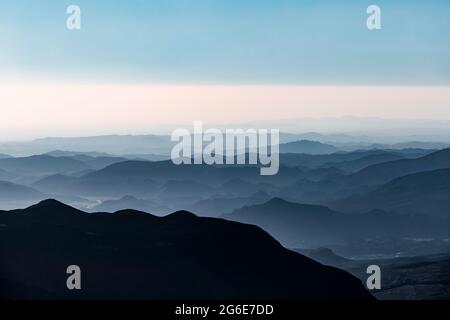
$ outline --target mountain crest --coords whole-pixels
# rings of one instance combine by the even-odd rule
[[[84,212],[58,201],[54,199],[48,199],[40,202],[25,209],[25,212],[31,212],[36,213],[39,215],[47,215],[45,216],[51,215],[57,217],[64,215],[80,214]]]

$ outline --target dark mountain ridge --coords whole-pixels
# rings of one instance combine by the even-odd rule
[[[199,218],[188,212],[180,211],[165,217],[158,217],[136,211],[126,210],[110,214],[99,213],[88,214],[53,200],[47,200],[29,208],[0,213],[0,283],[7,287],[0,286],[0,298],[24,298],[45,299],[49,297],[60,299],[288,299],[372,299],[359,280],[347,273],[336,268],[324,266],[299,254],[284,248],[269,235],[258,227],[212,218]],[[82,271],[82,290],[69,291],[66,287],[66,267],[74,264],[79,265]]]

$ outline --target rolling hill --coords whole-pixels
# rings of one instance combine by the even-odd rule
[[[274,186],[287,184],[295,182],[295,177],[301,175],[302,171],[296,168],[283,167],[277,175],[271,176],[261,176],[258,166],[232,166],[184,165],[175,165],[170,161],[149,162],[145,161],[126,161],[111,165],[103,169],[84,175],[63,190],[67,194],[119,197],[126,195],[144,198],[156,192],[160,192],[165,189],[180,191],[177,195],[181,196],[180,192],[193,193],[188,190],[189,185],[184,184],[184,188],[180,190],[176,183],[166,184],[170,181],[194,181],[196,185],[201,184],[211,188],[195,188],[210,194],[212,191],[211,187],[219,187],[228,181],[237,178],[250,183],[266,183]]]
[[[22,201],[35,200],[39,200],[44,199],[45,195],[36,190],[32,188],[4,181],[0,181],[0,201]]]
[[[450,218],[444,219],[433,218],[428,216],[410,216],[375,210],[362,214],[352,214],[336,211],[324,206],[289,202],[280,198],[274,198],[267,202],[259,205],[246,206],[236,210],[229,214],[221,216],[230,220],[257,225],[267,231],[284,245],[291,248],[310,248],[333,245],[344,245],[367,238],[396,236],[394,237],[425,238],[429,237],[438,238],[445,238],[450,236]]]
[[[7,181],[14,178],[15,176],[15,175],[2,169],[0,169],[0,180]]]
[[[423,171],[427,171],[446,168],[450,168],[450,149],[444,149],[416,159],[405,159],[381,163],[367,167],[356,173],[349,176],[348,183],[363,184],[373,185],[382,184],[399,177]]]
[[[321,143],[316,141],[304,140],[298,140],[300,141],[289,142],[284,144],[280,144],[279,149],[280,153],[286,153],[307,154],[311,154],[315,155],[322,154],[330,154],[335,153],[339,151],[339,149],[332,145],[328,144]]]
[[[266,202],[272,198],[266,193],[261,191],[249,196],[235,197],[213,197],[209,199],[199,201],[194,204],[188,209],[202,216],[208,216],[217,217],[222,214],[231,212],[236,209],[248,205],[258,204]]]
[[[138,199],[132,196],[125,196],[116,200],[105,200],[100,204],[94,207],[89,211],[94,212],[114,212],[127,209],[131,209],[151,213],[155,215],[162,215],[170,213],[170,209],[153,201],[149,200],[142,199]]]
[[[379,187],[375,190],[365,194],[353,196],[337,202],[337,206],[343,210],[355,212],[360,212],[371,209],[376,208],[407,214],[415,214],[430,215],[450,218],[450,169],[440,169],[436,170],[421,172],[408,175],[397,178]]]
[[[52,193],[59,193],[71,184],[78,180],[77,178],[60,174],[54,174],[56,175],[51,175],[41,179],[31,184],[32,187],[37,189],[43,192]]]
[[[27,175],[40,175],[62,173],[72,172],[84,170],[89,168],[86,164],[78,160],[68,157],[54,157],[46,155],[37,155],[35,156],[16,158],[12,158],[0,159],[0,168],[13,173]]]

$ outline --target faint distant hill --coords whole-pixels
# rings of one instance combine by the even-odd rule
[[[68,151],[55,150],[45,154],[55,157],[66,157],[75,159],[84,163],[90,168],[96,170],[104,168],[112,164],[129,160],[128,158],[110,155],[105,153],[91,152],[78,152]]]
[[[189,209],[194,212],[202,216],[208,216],[217,217],[225,213],[233,212],[232,211],[241,207],[250,205],[259,204],[266,202],[272,198],[266,193],[261,191],[246,197],[243,196],[239,197],[213,197],[209,199],[199,201],[193,204]]]
[[[279,146],[280,153],[289,153],[312,154],[329,154],[334,153],[339,151],[339,149],[332,145],[326,144],[321,143],[316,141],[302,140],[286,143]]]
[[[410,174],[416,173],[422,171],[427,171],[445,168],[450,168],[450,149],[444,149],[416,159],[405,159],[381,163],[367,167],[349,176],[348,182],[358,184],[382,184],[399,177]]]
[[[439,216],[450,218],[450,168],[448,169],[441,169],[416,173],[397,178],[379,187],[374,191],[365,194],[353,196],[338,202],[338,206],[344,210],[359,212],[373,208],[377,208],[407,214],[418,214]]]
[[[196,196],[205,197],[210,196],[216,192],[211,186],[201,183],[195,181],[190,179],[185,179],[183,180],[169,180],[163,184],[159,191],[162,195],[167,196],[175,196],[179,195],[190,196]]]
[[[346,161],[326,163],[324,166],[330,167],[334,167],[349,173],[355,172],[363,169],[369,166],[374,165],[385,162],[400,160],[406,158],[403,156],[398,154],[386,152],[381,153],[369,155],[358,159]]]
[[[84,170],[89,168],[86,164],[81,161],[67,157],[54,157],[46,155],[37,155],[28,157],[0,159],[0,168],[13,173],[31,175],[38,175],[71,172]]]
[[[53,175],[47,176],[31,184],[31,186],[43,192],[50,193],[61,193],[67,187],[71,184],[77,181],[77,177],[68,176],[60,174]]]
[[[12,158],[12,156],[5,154],[0,153],[0,159],[11,158]]]
[[[4,181],[0,181],[0,201],[35,200],[39,200],[44,199],[45,195],[38,191],[32,188]]]
[[[175,165],[170,161],[151,162],[145,161],[127,161],[114,164],[105,168],[83,176],[63,191],[70,193],[81,195],[121,196],[126,195],[132,195],[138,197],[146,197],[151,193],[163,191],[160,186],[171,180],[174,181],[184,181],[182,180],[194,181],[198,184],[209,186],[217,187],[233,178],[238,178],[244,181],[255,183],[267,183],[275,186],[293,183],[298,175],[302,173],[300,169],[283,167],[276,176],[261,176],[259,168],[255,166],[219,166],[197,165]],[[166,185],[167,191],[174,190],[178,192],[190,192],[185,186],[179,187],[173,184],[171,185]],[[197,190],[203,190],[208,194],[213,191],[211,188],[207,189],[205,187]]]
[[[87,214],[52,200],[48,200],[26,209],[0,213],[0,247],[2,266],[0,284],[7,284],[8,291],[0,290],[0,298],[35,298],[92,299],[314,299],[373,299],[359,280],[348,273],[332,267],[324,266],[299,254],[284,248],[268,234],[257,227],[213,218],[199,218],[188,212],[177,212],[161,218],[128,209],[114,214]],[[65,276],[66,267],[75,263],[82,268],[83,290],[67,291]]]
[[[57,157],[66,157],[83,156],[94,157],[92,158],[99,157],[115,157],[112,155],[107,153],[91,151],[91,152],[70,151],[66,150],[52,150],[54,151],[46,152],[45,154],[50,156]]]
[[[336,211],[324,206],[304,204],[289,202],[279,198],[274,198],[267,202],[259,205],[245,206],[228,214],[224,214],[223,217],[230,220],[258,225],[267,231],[283,244],[291,248],[307,248],[341,244],[345,244],[360,239],[385,236],[408,237],[439,237],[444,238],[450,236],[450,219],[440,219],[423,216],[415,216],[403,215],[374,210],[363,214],[350,214]]]
[[[339,182],[339,178],[333,179],[328,179],[325,177],[316,181],[305,178],[301,178],[294,183],[281,188],[275,192],[273,194],[283,198],[283,199],[290,200],[297,202],[317,204],[325,203],[334,199],[336,200],[348,196],[348,191],[344,188],[343,184]]]
[[[319,155],[303,154],[280,154],[280,163],[287,166],[296,166],[309,169],[325,167],[335,167],[344,170],[350,170],[352,171],[364,165],[371,165],[383,162],[406,158],[419,158],[432,152],[425,150],[414,149],[392,150],[384,150],[374,149],[372,150],[358,150],[350,152],[338,152],[330,154]]]
[[[117,200],[105,200],[100,204],[90,209],[91,212],[115,212],[127,209],[131,209],[149,213],[156,215],[164,215],[169,213],[170,209],[167,207],[150,200],[138,199],[132,196],[125,196]]]
[[[14,178],[15,176],[16,178],[16,175],[6,171],[0,168],[0,180],[4,181],[8,181]]]
[[[105,153],[114,155],[133,154],[147,154],[151,153],[162,154],[170,154],[170,150],[174,143],[170,140],[170,136],[166,135],[105,135],[103,136],[73,137],[52,137],[34,140],[27,142],[18,142],[4,143],[0,144],[0,152],[10,153],[16,155],[42,154],[56,150],[70,150],[74,152],[85,152],[89,153],[93,151],[100,153]]]
[[[96,170],[102,169],[110,165],[128,160],[127,158],[121,157],[107,157],[103,156],[99,157],[94,157],[83,155],[79,155],[77,156],[73,156],[71,157],[75,159],[84,162],[88,167],[93,169]]]
[[[438,142],[411,141],[409,142],[405,142],[389,144],[373,144],[366,147],[366,149],[427,149],[436,150],[448,148],[450,147],[450,143]]]
[[[382,259],[421,256],[446,252],[450,253],[450,243],[446,237],[409,237],[386,236],[382,237],[370,237],[351,242],[345,246],[335,245],[328,246],[338,255],[360,259],[365,259],[369,260],[374,259]],[[426,223],[425,219],[422,223]]]
[[[15,183],[3,181],[0,181],[0,208],[4,209],[17,208],[19,207],[22,208],[41,200],[49,198],[50,192],[48,193],[38,189],[31,187]],[[81,198],[76,196],[68,195],[62,195],[58,192],[52,193],[52,197],[58,200],[75,205],[86,205],[91,204],[89,200]]]

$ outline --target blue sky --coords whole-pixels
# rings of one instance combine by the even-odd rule
[[[450,85],[450,1],[380,0],[367,1],[275,0],[77,0],[70,1],[52,0],[0,0],[0,80],[33,80],[98,82],[209,84],[275,84],[338,85],[362,84],[405,85]],[[65,26],[66,6],[76,4],[82,8],[82,30],[69,32]],[[382,12],[382,31],[369,31],[366,27],[366,7],[371,4],[380,5]]]

